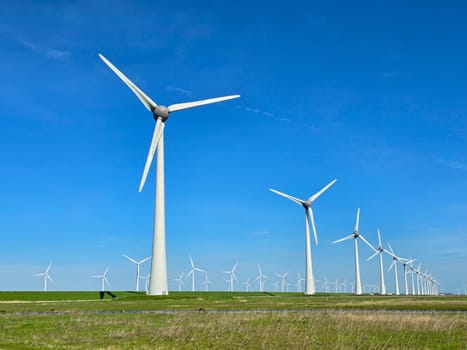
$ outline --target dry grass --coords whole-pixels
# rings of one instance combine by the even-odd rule
[[[93,314],[41,316],[20,316],[8,315],[2,316],[0,327],[0,348],[17,349],[277,349],[467,349],[467,315],[463,313],[455,314],[364,312],[347,311],[341,312],[268,312],[264,313],[250,312],[226,313],[195,312],[168,314],[129,314],[97,315]]]

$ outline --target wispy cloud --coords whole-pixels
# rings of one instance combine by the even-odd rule
[[[437,163],[443,165],[452,169],[458,170],[467,171],[467,163],[464,163],[459,161],[442,159],[443,158],[438,158],[434,161]]]
[[[54,49],[48,49],[44,50],[43,54],[47,57],[55,59],[60,60],[66,59],[71,56],[71,53],[69,51],[65,51]]]
[[[13,39],[17,41],[21,45],[26,48],[35,52],[45,57],[57,60],[63,60],[68,59],[71,55],[71,51],[62,50],[56,49],[58,48],[43,47],[31,41],[25,39],[17,35],[13,35]]]
[[[262,228],[257,228],[259,229],[254,229],[254,230],[250,232],[250,234],[255,235],[266,235],[270,234],[270,231],[268,229]]]
[[[273,113],[266,111],[264,111],[258,108],[250,107],[244,107],[236,104],[235,108],[238,109],[242,110],[246,112],[260,114],[264,116],[277,121],[290,123],[293,121],[290,119],[285,117],[281,117]]]
[[[181,94],[189,97],[193,97],[193,92],[189,90],[179,87],[170,85],[165,88],[168,91],[177,92]]]

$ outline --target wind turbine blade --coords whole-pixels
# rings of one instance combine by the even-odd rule
[[[108,266],[105,271],[103,275],[105,278],[105,276],[109,270],[110,268],[110,266]]]
[[[396,259],[395,261],[394,259],[390,266],[388,270],[388,273],[390,271],[395,264],[396,263]]]
[[[51,267],[52,263],[53,262],[50,262],[46,270],[46,273],[48,273]]]
[[[151,256],[147,257],[143,259],[138,263],[141,264],[149,260],[150,258],[151,260]]]
[[[44,273],[38,273],[40,274],[36,274],[32,275],[32,277],[36,277],[43,276],[46,274]]]
[[[209,104],[220,102],[240,97],[240,95],[231,95],[229,96],[219,97],[215,98],[207,99],[191,102],[175,104],[169,106],[168,108],[170,112],[174,112],[182,110],[196,107],[204,105]]]
[[[232,274],[234,272],[238,265],[238,262],[236,262],[232,270]]]
[[[141,192],[144,186],[148,173],[150,167],[153,159],[154,155],[156,149],[163,132],[165,124],[162,122],[160,118],[158,118],[156,122],[156,123],[150,147],[146,161],[141,181],[140,183],[139,192]]]
[[[99,52],[99,56],[108,67],[127,85],[134,93],[137,97],[144,105],[150,112],[158,105],[150,98],[131,81],[121,72],[109,61],[101,54]]]
[[[332,242],[333,244],[341,242],[347,240],[354,238],[353,234],[350,235],[345,237],[334,241]]]
[[[47,273],[46,278],[48,278],[54,285],[54,281]]]
[[[390,244],[388,242],[388,246],[390,250],[392,255],[395,256],[395,254]]]
[[[367,257],[367,261],[371,260],[373,258],[377,255],[378,255],[379,251],[376,251],[373,255],[368,258]]]
[[[318,245],[317,233],[316,230],[314,218],[313,212],[310,206],[309,208],[308,206],[307,213],[309,221],[311,218],[311,222],[314,235],[316,245]]]
[[[194,270],[193,269],[186,275],[185,279],[187,279],[193,274]]]
[[[110,286],[110,284],[108,280],[107,280],[105,276],[103,278],[105,283]]]
[[[292,196],[281,192],[273,189],[269,188],[269,190],[277,194],[294,202],[300,205],[303,205],[305,203],[304,201]]]
[[[309,202],[313,202],[315,200],[330,187],[338,180],[334,179],[329,184],[324,187],[318,192],[311,196],[308,200]]]
[[[356,223],[355,226],[354,231],[358,232],[359,224],[359,218],[360,212],[360,208],[358,208],[357,213]]]
[[[382,247],[381,235],[380,234],[380,230],[379,227],[377,233],[378,231],[378,239],[379,247]]]
[[[376,248],[371,245],[363,236],[364,235],[359,234],[359,236],[372,250],[377,251]]]
[[[138,264],[138,262],[132,258],[124,254],[121,255],[126,258],[130,261],[136,264]]]
[[[191,255],[189,257],[192,268],[194,269],[194,265]]]

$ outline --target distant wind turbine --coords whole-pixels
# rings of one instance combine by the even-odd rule
[[[205,271],[205,279],[202,283],[205,287],[205,291],[208,292],[208,288],[209,284],[213,284],[212,283],[208,278],[208,273],[209,272]]]
[[[416,259],[411,259],[400,258],[400,260],[403,266],[404,277],[405,287],[405,295],[409,295],[408,284],[408,271],[407,266],[413,263]]]
[[[49,273],[52,263],[53,262],[50,262],[45,272],[44,273],[34,274],[33,277],[44,277],[44,292],[48,291],[47,290],[47,282],[48,280],[54,284],[54,282],[52,278],[50,277]]]
[[[182,272],[179,277],[180,278],[176,278],[173,280],[177,281],[178,285],[178,291],[180,292],[182,287],[184,283],[183,281],[184,277],[184,273]]]
[[[123,253],[123,257],[124,257],[136,265],[136,292],[139,292],[139,288],[140,272],[140,265],[145,262],[151,258],[150,256],[143,259],[139,261],[137,261],[134,259],[124,254]]]
[[[262,267],[258,264],[259,273],[255,280],[255,281],[259,280],[259,290],[260,292],[264,292],[264,287],[265,279],[268,279],[268,277],[262,273],[261,268]]]
[[[105,291],[105,284],[110,285],[110,284],[107,279],[106,276],[110,268],[110,267],[111,266],[107,267],[105,271],[102,275],[96,275],[91,277],[97,278],[101,278],[101,291]]]
[[[357,213],[356,221],[353,233],[350,235],[332,242],[337,243],[354,238],[354,247],[355,269],[355,274],[356,288],[355,295],[362,295],[362,290],[360,272],[359,262],[358,247],[358,238],[365,242],[370,248],[375,249],[363,236],[359,231],[359,222],[360,208],[358,208]]]
[[[379,255],[380,275],[380,294],[382,295],[386,295],[386,291],[384,275],[383,261],[382,254],[384,250],[381,239],[380,233],[380,229],[378,227],[378,248],[376,249],[374,248],[372,249],[376,252],[366,260],[368,261],[370,260],[377,255]]]
[[[245,286],[245,291],[248,292],[249,292],[250,287],[251,287],[250,283],[250,279],[249,278],[244,282],[241,283],[244,284],[245,284],[246,288]]]
[[[281,291],[284,292],[286,288],[286,283],[285,278],[287,277],[288,273],[287,271],[286,273],[281,275],[276,273],[276,276],[280,278],[281,280]]]
[[[164,295],[168,294],[167,266],[166,256],[165,231],[165,207],[164,178],[164,127],[171,113],[200,106],[228,100],[240,97],[239,95],[234,95],[208,99],[192,102],[173,104],[167,107],[157,104],[131,81],[109,61],[101,54],[98,55],[103,61],[132,91],[141,102],[152,114],[155,121],[155,126],[151,143],[139,188],[140,193],[146,181],[146,179],[157,147],[156,181],[155,212],[153,234],[153,243],[150,286],[149,295]]]
[[[269,190],[281,196],[290,200],[303,207],[305,211],[305,239],[306,261],[306,266],[305,273],[306,271],[305,295],[313,295],[316,291],[313,272],[312,265],[310,234],[309,224],[311,220],[311,223],[314,235],[316,245],[318,245],[318,241],[312,208],[311,208],[314,201],[323,193],[337,181],[333,180],[319,191],[310,197],[306,201],[292,196],[278,191],[270,188]]]
[[[388,244],[390,251],[384,249],[385,252],[391,256],[392,256],[393,260],[388,270],[389,272],[394,266],[395,282],[395,293],[396,295],[400,295],[399,288],[398,276],[397,269],[397,262],[400,258],[397,256],[395,254],[390,244]]]
[[[297,292],[302,292],[302,283],[300,282],[305,281],[305,279],[301,277],[299,273],[297,273],[297,275],[298,279],[296,284],[297,290]]]
[[[185,278],[186,280],[191,274],[192,278],[192,292],[196,291],[195,290],[195,271],[202,272],[206,272],[205,270],[195,267],[191,256],[189,256],[192,269],[190,271]]]
[[[233,270],[228,271],[224,271],[225,274],[229,274],[229,291],[233,292],[234,290],[234,280],[237,281],[237,278],[235,274],[235,271],[237,267],[238,263],[235,263],[235,264],[232,269]]]

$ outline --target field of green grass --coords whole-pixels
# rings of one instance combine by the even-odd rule
[[[467,298],[463,296],[400,297],[390,296],[361,296],[338,294],[318,294],[309,298],[297,293],[194,292],[172,292],[169,296],[154,297],[128,292],[115,292],[115,299],[108,296],[101,300],[98,292],[0,292],[0,349],[241,349],[467,349]]]

